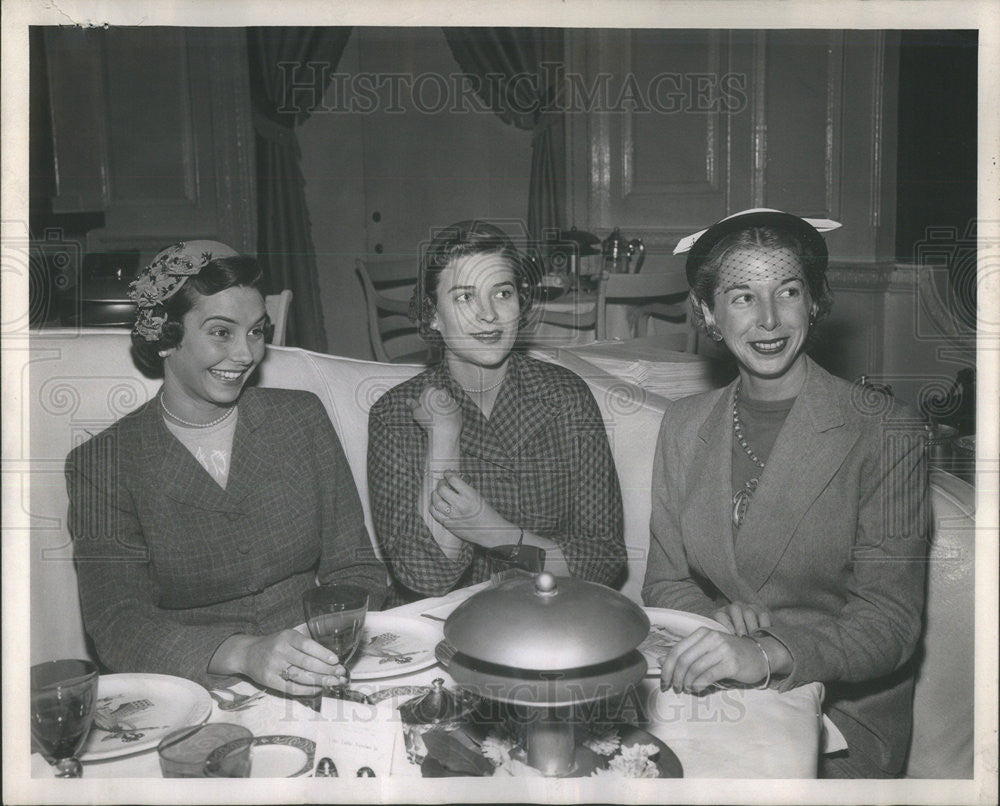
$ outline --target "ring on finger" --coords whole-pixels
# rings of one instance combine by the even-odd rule
[[[284,680],[288,682],[292,682],[291,672],[292,667],[293,669],[293,664],[289,663],[280,673],[280,677]]]

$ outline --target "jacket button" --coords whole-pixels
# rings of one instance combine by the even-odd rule
[[[249,553],[251,549],[249,544],[246,542],[242,542],[238,544],[237,548],[240,553],[245,555]]]

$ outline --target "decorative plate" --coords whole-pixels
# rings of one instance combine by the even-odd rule
[[[274,778],[297,777],[310,773],[313,767],[316,745],[312,740],[292,735],[267,735],[254,738],[252,746],[251,778]]]
[[[720,631],[726,631],[722,625],[712,619],[696,614],[669,609],[648,607],[643,609],[649,618],[651,625],[647,638],[637,647],[648,663],[647,676],[659,676],[662,659],[670,648],[699,627],[706,627]]]
[[[351,679],[355,681],[375,679],[411,673],[436,664],[435,646],[443,637],[442,628],[439,624],[384,612],[374,612],[367,615],[359,648],[349,666]]]
[[[94,723],[80,756],[81,761],[94,761],[151,750],[156,747],[162,737],[175,728],[199,724],[207,720],[211,713],[213,701],[206,689],[194,682],[183,678],[158,674],[122,673],[101,675],[98,682],[98,697]]]

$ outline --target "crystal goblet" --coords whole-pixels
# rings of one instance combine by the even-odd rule
[[[368,590],[355,585],[334,584],[319,586],[306,591],[302,598],[306,621],[311,637],[338,656],[339,661],[345,668],[359,646],[369,602]],[[326,692],[336,696],[338,690],[347,689],[345,685]]]
[[[86,739],[93,721],[97,699],[98,670],[95,664],[87,660],[63,659],[38,664],[30,668],[31,691],[31,733],[42,753],[55,768],[57,777],[66,778],[81,777],[82,767],[77,756]]]

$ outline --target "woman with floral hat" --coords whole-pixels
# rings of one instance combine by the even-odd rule
[[[699,628],[674,646],[662,662],[661,688],[700,692],[721,681],[785,690],[802,682],[821,681],[826,687],[825,711],[847,739],[847,750],[820,760],[821,776],[886,777],[900,774],[909,743],[913,678],[912,657],[920,634],[928,525],[921,423],[885,394],[832,377],[805,354],[816,323],[830,310],[826,245],[817,228],[829,228],[833,222],[811,222],[779,211],[752,210],[727,218],[692,238],[686,265],[693,313],[713,340],[723,342],[734,358],[739,374],[728,387],[673,402],[663,418],[654,462],[650,551],[643,592],[644,603],[715,617],[727,631]]]
[[[323,685],[343,684],[344,670],[335,654],[291,628],[302,621],[301,593],[319,581],[351,582],[367,588],[376,607],[385,595],[386,571],[373,553],[351,472],[338,438],[319,399],[307,392],[247,386],[264,355],[268,319],[260,287],[262,276],[257,262],[216,241],[191,241],[162,250],[131,286],[138,309],[132,337],[135,359],[149,371],[163,374],[163,384],[156,397],[69,453],[66,468],[72,532],[84,623],[101,662],[111,671],[167,673],[209,684],[218,676],[244,675],[257,683],[296,695],[316,695]]]

